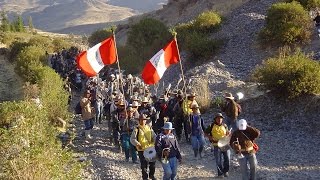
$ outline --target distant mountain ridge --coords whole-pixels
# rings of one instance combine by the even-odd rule
[[[8,12],[11,17],[15,14],[21,14],[25,20],[30,16],[32,17],[34,26],[39,29],[47,31],[53,31],[58,32],[61,30],[69,29],[77,32],[77,28],[85,27],[85,25],[96,24],[111,24],[122,21],[132,16],[157,9],[162,8],[161,4],[167,2],[167,0],[0,0],[0,9]],[[99,26],[95,26],[92,28],[101,27]],[[71,30],[67,33],[73,32]],[[80,28],[78,32],[81,32]],[[91,32],[95,30],[93,28]],[[84,31],[88,33],[88,30]]]

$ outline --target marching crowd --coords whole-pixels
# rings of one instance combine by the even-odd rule
[[[257,160],[255,154],[258,149],[255,140],[260,136],[260,131],[253,127],[249,126],[246,120],[238,118],[242,110],[231,93],[225,93],[225,102],[220,112],[212,116],[212,122],[209,126],[205,126],[204,120],[201,115],[199,106],[196,99],[196,94],[189,88],[175,89],[166,88],[160,96],[151,93],[150,87],[144,84],[141,79],[130,74],[126,76],[121,72],[110,68],[96,77],[86,78],[76,66],[75,60],[72,55],[75,51],[60,53],[54,56],[51,61],[52,66],[66,81],[66,90],[72,93],[71,89],[83,93],[80,100],[75,109],[75,113],[80,114],[84,123],[84,135],[85,143],[90,143],[91,133],[95,123],[102,124],[103,120],[108,128],[110,142],[118,149],[119,153],[124,152],[125,159],[128,163],[131,157],[132,163],[140,164],[143,179],[155,179],[156,161],[160,162],[164,171],[163,180],[176,179],[178,166],[184,161],[178,144],[183,142],[182,136],[193,150],[195,158],[202,158],[207,137],[212,145],[217,168],[217,175],[221,178],[229,176],[229,172],[231,156],[238,159],[243,180],[252,180],[256,179]]]

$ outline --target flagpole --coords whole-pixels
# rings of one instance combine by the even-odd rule
[[[174,37],[175,42],[178,50],[178,55],[180,67],[180,69],[182,77],[183,85],[183,89],[186,97],[186,87],[185,87],[186,85],[185,78],[182,65],[181,60],[179,48],[177,40],[177,32],[173,31],[175,32],[172,32],[172,33]]]
[[[121,90],[123,94],[123,100],[125,104],[125,108],[126,122],[127,130],[129,134],[129,131],[128,126],[129,128],[128,121],[129,121],[128,116],[126,104],[125,95],[123,84],[122,74],[121,72],[119,60],[118,56],[117,47],[115,35],[115,30],[113,26],[111,29],[113,36],[115,46],[116,58],[119,74],[119,83],[118,88],[120,85],[121,89]],[[121,86],[120,84],[121,81]]]

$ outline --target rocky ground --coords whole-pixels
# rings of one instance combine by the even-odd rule
[[[241,117],[246,119],[254,126],[261,130],[261,136],[258,141],[260,148],[257,157],[259,163],[257,177],[261,180],[287,179],[290,180],[306,180],[304,179],[316,180],[320,178],[320,161],[319,142],[320,134],[318,130],[320,123],[316,121],[307,121],[307,119],[316,119],[316,117],[311,117],[314,111],[319,108],[320,101],[319,97],[307,97],[308,101],[299,100],[295,103],[282,101],[280,104],[277,98],[272,95],[268,94],[253,99],[242,102],[244,112]],[[140,165],[129,162],[125,162],[124,153],[119,153],[116,148],[112,146],[108,139],[108,130],[106,122],[96,125],[92,133],[93,139],[89,143],[85,143],[83,139],[80,135],[82,131],[83,125],[81,120],[78,117],[75,121],[78,136],[74,143],[79,159],[91,162],[91,164],[83,173],[84,179],[141,179]],[[205,155],[203,159],[195,159],[190,145],[183,140],[180,142],[183,158],[183,163],[179,166],[178,179],[212,179],[216,177],[216,169],[214,157],[209,144],[206,145]],[[225,179],[237,180],[240,179],[239,169],[236,165],[235,161],[232,161],[230,173],[230,177]],[[211,122],[212,116],[218,110],[212,110],[203,115],[207,125]],[[156,176],[160,180],[163,172],[160,163],[157,161]],[[277,111],[278,109],[287,107],[293,110],[286,113]],[[301,113],[306,113],[305,118],[297,118]],[[307,122],[309,123],[300,123],[300,121]]]
[[[254,126],[261,130],[261,136],[258,141],[261,150],[257,153],[258,165],[258,179],[265,180],[275,180],[279,179],[294,180],[303,180],[307,179],[314,180],[320,179],[320,155],[319,151],[320,143],[320,125],[318,121],[320,117],[318,112],[320,103],[319,96],[303,97],[296,100],[283,100],[274,95],[264,92],[258,91],[255,84],[251,84],[246,81],[250,76],[250,72],[265,59],[275,54],[274,49],[262,49],[257,43],[257,34],[263,26],[267,8],[279,0],[265,0],[261,1],[249,0],[226,16],[226,20],[218,33],[212,35],[212,38],[220,38],[225,39],[226,43],[220,52],[208,63],[184,71],[188,78],[194,81],[207,81],[211,97],[218,96],[224,91],[235,92],[239,90],[245,93],[245,100],[241,102],[244,111],[240,118],[245,118]],[[97,125],[93,131],[93,138],[89,144],[84,143],[82,137],[78,137],[75,141],[76,151],[84,154],[84,158],[92,163],[84,173],[84,179],[141,179],[141,173],[138,165],[124,161],[124,154],[120,154],[110,143],[107,138],[108,130],[105,123]],[[179,166],[178,179],[213,179],[216,174],[215,160],[208,144],[207,144],[204,158],[195,160],[190,145],[183,141],[180,143],[183,153],[183,163]],[[180,65],[174,65],[168,69],[160,83],[159,91],[171,82],[174,87],[179,78]],[[233,161],[229,179],[240,179],[238,168]],[[212,109],[203,115],[208,125],[214,113],[219,110]],[[161,179],[162,169],[158,161],[156,173],[157,178]],[[83,126],[80,120],[75,120],[77,130],[79,134]],[[186,57],[182,52],[183,62]],[[307,50],[315,50],[315,46]],[[183,63],[184,69],[187,64]]]

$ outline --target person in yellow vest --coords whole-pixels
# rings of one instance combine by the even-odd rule
[[[144,114],[139,115],[139,124],[137,128],[135,128],[131,135],[130,140],[130,141],[136,148],[137,149],[141,167],[142,175],[143,180],[151,179],[153,180],[157,179],[154,177],[155,171],[155,161],[153,162],[148,162],[144,156],[143,154],[144,150],[155,145],[155,141],[156,135],[153,130],[148,124],[147,126],[147,120],[151,119]],[[149,175],[147,172],[148,166],[149,164]]]
[[[189,143],[191,142],[190,137],[191,130],[190,123],[190,115],[193,113],[192,106],[198,106],[198,104],[195,99],[196,95],[195,93],[191,93],[189,94],[188,94],[186,99],[184,99],[182,104],[182,108],[184,115],[184,130],[188,133],[185,133],[186,137],[186,141]],[[199,113],[200,115],[200,111],[198,111]]]
[[[214,122],[206,129],[206,138],[207,136],[212,144],[213,144],[214,148],[214,154],[216,162],[218,174],[218,177],[229,177],[228,173],[230,164],[230,150],[228,149],[219,148],[218,145],[218,141],[223,138],[230,135],[227,125],[222,122],[224,118],[221,113],[217,113],[214,118]],[[229,145],[228,142],[227,145]],[[222,161],[223,158],[223,163]]]

